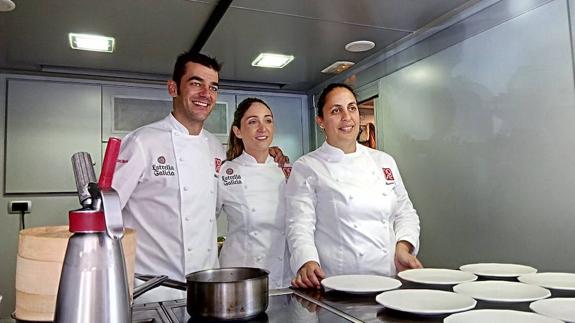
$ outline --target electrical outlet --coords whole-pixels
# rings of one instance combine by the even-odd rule
[[[31,207],[32,205],[31,201],[9,201],[8,204],[8,213],[11,214],[19,214],[22,212],[27,213],[31,213]]]

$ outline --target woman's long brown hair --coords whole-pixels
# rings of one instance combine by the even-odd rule
[[[266,106],[271,112],[271,109],[262,99],[250,97],[245,99],[241,102],[239,104],[234,114],[234,119],[229,133],[228,148],[226,155],[227,160],[230,161],[234,159],[243,153],[244,149],[244,145],[242,140],[236,136],[233,130],[233,125],[241,129],[241,120],[245,114],[252,104],[256,103],[260,103]]]

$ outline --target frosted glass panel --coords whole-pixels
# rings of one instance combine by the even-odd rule
[[[227,135],[228,133],[227,125],[228,103],[222,103],[218,102],[214,107],[210,115],[206,120],[203,127],[212,133],[215,134]]]
[[[396,157],[422,221],[422,257],[428,266],[445,266],[456,267],[467,262],[484,261],[509,261],[530,264],[542,270],[575,270],[572,247],[575,224],[573,197],[575,182],[575,136],[572,131],[575,118],[575,99],[567,6],[565,1],[554,1],[511,20],[383,78],[380,83],[380,97],[383,104],[385,143],[386,150]]]
[[[114,105],[113,132],[120,131],[128,132],[136,129],[142,126],[165,118],[172,111],[172,102],[164,100],[142,99],[132,98],[114,97]]]

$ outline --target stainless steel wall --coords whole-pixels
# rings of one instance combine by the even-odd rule
[[[422,240],[421,257],[427,266],[456,267],[469,262],[516,262],[532,265],[544,271],[575,271],[575,235],[575,206],[573,197],[575,184],[575,136],[572,129],[575,118],[575,96],[569,1],[555,0],[525,12],[386,76],[380,82],[385,150],[395,156],[422,220]],[[508,5],[514,3],[520,6],[522,1],[507,1]],[[480,12],[473,19],[482,19]],[[487,20],[492,16],[482,16]]]

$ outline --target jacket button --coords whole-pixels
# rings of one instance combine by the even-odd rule
[[[253,208],[252,207],[251,212],[256,212],[255,208]]]
[[[211,252],[211,248],[209,248],[208,247],[207,252]]]
[[[244,185],[244,189],[247,189],[247,185]]]
[[[183,158],[179,158],[179,161],[182,162],[185,160]]]
[[[190,221],[190,219],[191,218],[187,217],[186,216],[185,221]]]
[[[187,251],[190,252],[192,251],[192,248],[187,248]]]
[[[184,186],[183,189],[184,191],[188,191],[188,187],[186,186]]]
[[[357,229],[359,227],[357,226],[359,225],[355,224],[352,226]]]
[[[360,257],[361,256],[364,256],[364,252],[359,252]]]
[[[212,223],[213,221],[213,219],[209,219],[209,222]]]
[[[350,194],[349,199],[352,200],[353,198],[352,194],[351,196]]]
[[[257,236],[258,235],[257,231],[255,231],[251,234],[254,236]]]
[[[262,256],[257,256],[257,258],[256,258],[258,262],[262,260]]]

